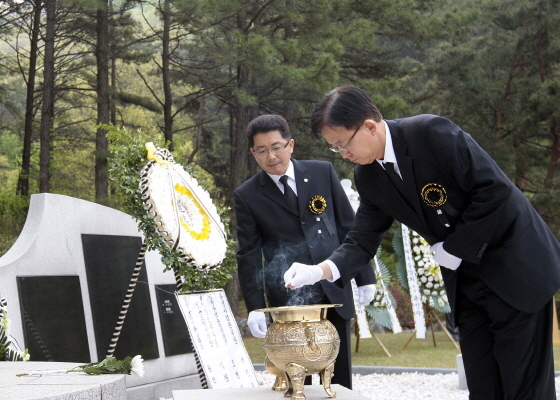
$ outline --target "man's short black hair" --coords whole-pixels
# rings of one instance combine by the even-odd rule
[[[246,131],[249,142],[250,147],[253,147],[254,143],[253,138],[256,134],[269,132],[278,130],[281,133],[282,137],[288,141],[292,138],[289,126],[286,120],[280,115],[269,114],[267,115],[262,115],[252,120],[249,124]]]
[[[316,134],[320,134],[321,130],[324,126],[333,127],[344,127],[349,130],[357,129],[366,119],[372,119],[377,122],[381,122],[382,116],[380,112],[365,91],[355,86],[342,86],[334,89],[317,102],[311,117],[311,130]]]

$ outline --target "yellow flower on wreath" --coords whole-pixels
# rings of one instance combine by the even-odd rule
[[[205,240],[209,238],[210,234],[210,225],[209,218],[207,214],[204,209],[196,198],[190,190],[180,184],[176,183],[175,190],[179,193],[186,196],[191,199],[197,208],[203,219],[202,224],[202,228],[200,232],[197,232],[189,226],[183,218],[184,217],[180,217],[180,222],[184,229],[188,231],[191,236],[196,240]]]

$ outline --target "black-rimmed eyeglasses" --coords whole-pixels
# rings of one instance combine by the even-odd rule
[[[278,154],[283,153],[286,149],[290,142],[289,140],[284,146],[279,146],[268,149],[256,151],[252,149],[252,153],[258,158],[263,158],[267,156],[269,152],[273,154]]]
[[[350,143],[353,139],[357,133],[360,129],[362,125],[360,124],[353,134],[352,135],[347,143],[343,145],[337,146],[330,146],[329,144],[329,150],[330,150],[337,153],[343,150],[346,151],[347,151],[351,148],[349,148]]]

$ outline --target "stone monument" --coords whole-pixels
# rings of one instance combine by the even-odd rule
[[[11,333],[21,348],[28,348],[33,361],[52,361],[82,363],[99,361],[105,358],[138,256],[143,239],[135,220],[125,213],[90,202],[66,196],[45,193],[32,195],[28,216],[24,227],[15,244],[0,260],[0,294],[8,300],[9,315],[12,322]],[[157,252],[147,252],[114,354],[118,359],[139,354],[145,359],[145,377],[127,376],[128,399],[149,399],[171,396],[171,390],[178,389],[200,388],[200,383],[186,325],[175,297],[176,280],[172,272],[163,272],[164,266]]]

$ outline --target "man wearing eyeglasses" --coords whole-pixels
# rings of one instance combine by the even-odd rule
[[[361,199],[354,226],[342,245],[324,262],[314,265],[294,264],[285,275],[286,287],[300,287],[325,278],[346,286],[356,270],[354,266],[371,257],[394,220],[398,220],[420,234],[431,244],[435,259],[439,263],[458,328],[470,399],[491,400],[556,399],[552,345],[553,298],[560,285],[560,245],[528,200],[470,135],[448,119],[434,115],[423,115],[386,121],[366,93],[353,85],[334,89],[317,103],[312,119],[313,130],[322,134],[331,149],[356,164],[355,180]]]
[[[341,341],[339,354],[335,362],[333,382],[352,389],[350,334],[350,319],[355,315],[351,286],[343,288],[326,281],[294,291],[287,291],[284,285],[283,274],[294,261],[317,263],[323,260],[340,245],[353,224],[354,212],[331,164],[323,161],[300,161],[290,158],[295,147],[286,119],[277,115],[263,115],[250,122],[247,131],[251,152],[262,170],[234,191],[234,206],[237,220],[236,225],[239,247],[236,255],[241,288],[249,314],[248,325],[254,336],[264,338],[266,333],[266,322],[264,313],[255,310],[267,307],[310,304],[340,304],[344,306],[329,309],[327,317],[334,325],[339,333]],[[369,259],[361,263],[361,270],[356,277],[359,293],[358,302],[365,305],[372,301],[375,291],[375,278]]]

